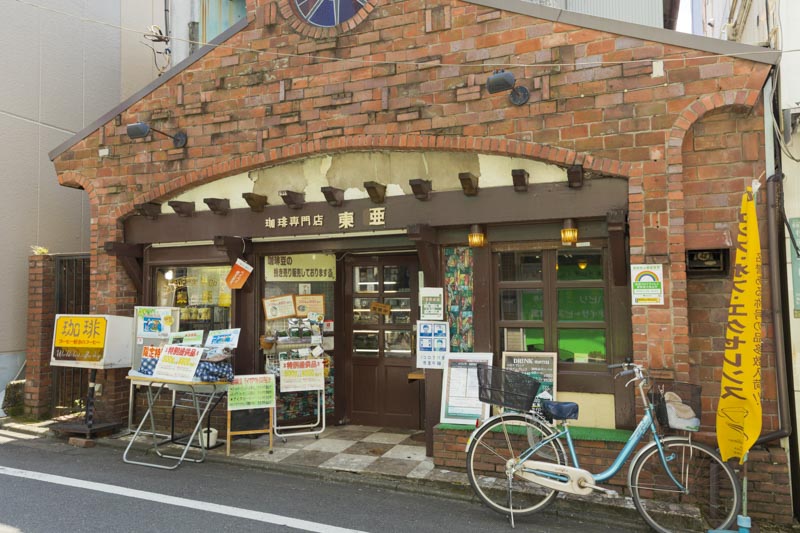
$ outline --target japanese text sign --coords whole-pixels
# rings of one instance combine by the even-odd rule
[[[258,409],[275,407],[275,376],[272,374],[263,374],[259,375],[243,375],[235,376],[232,383],[228,386],[228,410]]]
[[[320,390],[324,389],[324,363],[323,359],[300,359],[296,360],[282,360],[280,363],[280,388],[281,392],[291,392]]]
[[[96,348],[101,349],[105,346],[106,328],[107,323],[105,318],[96,316],[86,315],[82,316],[70,315],[62,315],[57,318],[55,329],[55,337],[54,344],[56,347],[69,348]]]
[[[203,347],[175,345],[165,345],[162,349],[160,356],[153,372],[153,377],[181,381],[192,381],[203,351]]]

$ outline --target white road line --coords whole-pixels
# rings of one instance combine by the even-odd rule
[[[285,526],[306,531],[322,533],[365,533],[360,531],[273,514],[235,507],[194,500],[100,483],[37,472],[17,469],[0,466],[0,475],[4,475],[90,490],[127,497],[177,506],[278,525]]]

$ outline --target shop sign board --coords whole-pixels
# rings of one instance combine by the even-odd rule
[[[541,400],[555,400],[557,387],[557,353],[553,352],[502,352],[502,364],[504,369],[525,374],[537,380],[541,384],[533,403],[537,407]]]
[[[663,265],[659,264],[631,264],[631,278],[632,288],[631,292],[633,305],[663,305],[664,301],[663,270]]]
[[[324,389],[324,359],[296,359],[294,360],[280,360],[280,392],[286,392],[312,391]]]
[[[445,359],[442,388],[441,414],[440,419],[442,423],[465,424],[474,426],[477,420],[485,419],[489,412],[489,405],[479,400],[479,391],[477,369],[479,363],[491,365],[493,357],[493,353],[453,353],[447,355]]]
[[[420,313],[420,320],[443,320],[444,305],[443,288],[429,287],[424,287],[419,289]]]
[[[53,341],[51,355],[51,365],[80,368],[106,369],[131,367],[133,353],[133,339],[134,325],[133,318],[108,315],[78,315],[58,314],[55,318]]]
[[[270,255],[265,257],[265,281],[282,282],[290,282],[335,281],[336,269],[336,261],[335,254],[314,253],[309,254]]]
[[[428,368],[433,368],[440,369],[444,367],[445,354],[449,353],[450,337],[450,329],[447,322],[443,321],[437,321],[421,320],[417,322],[417,342],[416,346],[417,360],[416,366],[421,369]]]
[[[162,348],[160,356],[153,372],[153,378],[180,381],[192,381],[202,355],[203,347],[176,345],[166,345]]]
[[[259,375],[243,375],[235,376],[232,382],[228,387],[228,411],[250,409],[275,408],[275,374],[261,374]]]

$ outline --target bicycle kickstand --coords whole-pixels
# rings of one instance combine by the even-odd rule
[[[513,479],[511,475],[508,476],[507,485],[508,499],[509,517],[512,529],[515,529],[514,515],[513,512],[512,489],[512,479]]]

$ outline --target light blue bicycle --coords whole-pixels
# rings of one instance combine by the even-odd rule
[[[609,369],[622,369],[616,377],[632,376],[628,384],[636,383],[644,410],[644,416],[612,464],[604,471],[594,474],[580,467],[567,421],[578,418],[578,405],[570,402],[541,401],[541,411],[530,409],[540,384],[528,375],[479,364],[478,372],[481,401],[505,407],[507,412],[485,420],[470,436],[467,447],[467,469],[469,481],[479,498],[493,510],[509,517],[513,528],[515,516],[526,515],[541,510],[556,499],[558,492],[587,495],[595,491],[611,495],[617,492],[598,485],[614,477],[632,455],[627,478],[627,488],[636,508],[647,523],[658,532],[697,531],[729,528],[735,521],[741,505],[741,486],[736,474],[711,448],[688,437],[660,435],[655,424],[656,406],[664,401],[663,394],[653,391],[649,395],[644,392],[649,380],[642,366],[631,363],[609,365]],[[641,440],[649,433],[652,439],[638,448]],[[510,413],[509,408],[523,412]]]

